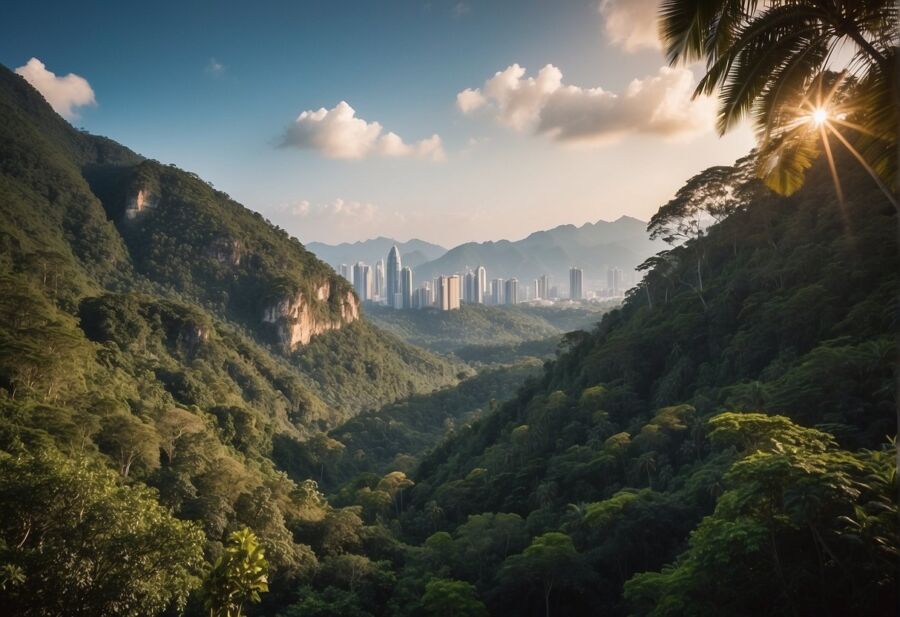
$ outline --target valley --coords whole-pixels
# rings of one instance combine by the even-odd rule
[[[1,27],[0,63],[0,615],[37,617],[889,617],[898,607],[898,299],[900,295],[896,112],[897,8],[887,3],[608,1],[586,5],[456,3],[339,5],[277,2],[265,7],[67,6],[11,7]]]

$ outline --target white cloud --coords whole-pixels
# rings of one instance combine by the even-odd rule
[[[534,77],[527,77],[524,68],[515,63],[486,81],[482,89],[467,89],[457,94],[457,103],[462,112],[470,114],[482,107],[492,110],[499,123],[518,131],[542,134],[561,142],[589,144],[605,143],[629,134],[650,134],[669,138],[687,137],[710,130],[714,124],[715,103],[709,96],[692,99],[694,75],[687,69],[663,67],[655,75],[633,80],[622,93],[617,94],[598,87],[588,88],[563,84],[563,76],[559,68],[548,64]]]
[[[598,9],[604,20],[605,30],[612,43],[630,52],[642,49],[661,49],[661,44],[658,32],[658,22],[659,0],[601,0]]]
[[[96,104],[94,92],[87,80],[82,77],[72,73],[60,78],[45,68],[45,64],[36,58],[31,58],[25,65],[15,69],[16,73],[20,75],[42,94],[55,111],[65,118],[71,120],[79,118],[74,108]]]
[[[478,89],[467,88],[457,94],[457,107],[464,113],[468,113],[483,106],[486,102],[485,98]]]
[[[225,65],[221,63],[214,58],[210,58],[210,59],[205,69],[205,72],[210,75],[218,77],[224,74],[226,70]]]
[[[304,111],[287,130],[283,140],[283,146],[313,149],[331,159],[361,159],[371,155],[394,157],[414,157],[442,161],[446,158],[440,137],[436,134],[426,139],[413,143],[406,143],[394,132],[383,133],[383,126],[377,122],[369,122],[356,116],[355,110],[345,101],[341,101],[334,108]]]

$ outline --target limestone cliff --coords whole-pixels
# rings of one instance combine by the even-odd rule
[[[133,220],[139,215],[147,209],[153,209],[158,203],[158,196],[145,189],[139,189],[136,193],[130,196],[126,204],[125,214],[126,220]]]
[[[359,303],[352,291],[346,291],[336,302],[332,301],[332,288],[329,281],[324,281],[316,286],[313,299],[306,298],[302,292],[297,292],[293,297],[283,298],[265,309],[262,321],[276,325],[279,340],[286,349],[292,351],[309,342],[313,336],[332,330],[337,330],[359,318]],[[340,314],[322,317],[322,311],[316,311],[316,305],[320,306],[326,302],[340,305]]]

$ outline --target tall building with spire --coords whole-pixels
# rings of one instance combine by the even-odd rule
[[[401,260],[398,247],[394,244],[387,255],[385,278],[385,295],[387,300],[387,304],[393,308],[401,308],[402,300],[400,295],[401,289],[401,282],[400,278],[401,272]]]

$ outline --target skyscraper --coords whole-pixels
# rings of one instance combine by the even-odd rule
[[[376,263],[373,284],[373,292],[374,296],[384,301],[385,281],[385,267],[384,260],[381,259]]]
[[[505,298],[504,279],[498,278],[491,281],[491,304],[496,305],[504,304]]]
[[[515,278],[510,278],[505,283],[505,303],[509,305],[514,305],[518,303],[518,280]]]
[[[537,292],[539,298],[544,299],[551,299],[551,276],[546,274],[540,277],[537,282],[538,284]]]
[[[414,290],[412,301],[412,307],[418,309],[422,309],[430,307],[434,304],[433,293],[429,283],[424,283],[418,289]]]
[[[461,279],[459,275],[454,275],[450,276],[440,276],[439,283],[437,302],[440,309],[445,311],[459,309],[460,305],[460,295]]]
[[[400,308],[400,304],[397,300],[401,291],[400,283],[401,263],[399,250],[395,244],[391,249],[387,257],[386,269],[385,276],[386,280],[385,293],[388,305],[394,308]]]
[[[475,298],[474,302],[478,304],[484,304],[484,294],[487,287],[486,270],[484,266],[479,266],[475,272],[476,284],[475,291]]]
[[[339,268],[339,274],[349,282],[353,284],[354,280],[353,279],[353,271],[352,267],[346,264],[341,264]]]
[[[405,309],[412,309],[413,277],[411,267],[404,267],[401,271],[401,289],[400,293],[402,298],[401,303],[401,307]]]
[[[607,288],[611,295],[617,295],[622,291],[624,291],[623,286],[623,273],[621,269],[617,268],[611,268],[607,270]]]
[[[583,289],[583,269],[576,267],[571,267],[569,273],[569,297],[573,300],[580,300],[584,298]]]
[[[463,282],[463,303],[472,304],[476,302],[475,297],[476,295],[475,288],[477,281],[475,274],[470,270],[464,275]]]
[[[372,284],[371,267],[362,262],[357,262],[353,268],[353,275],[354,287],[358,297],[362,301],[372,300]]]

